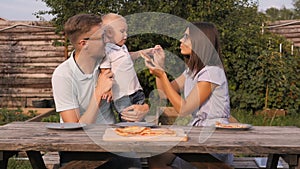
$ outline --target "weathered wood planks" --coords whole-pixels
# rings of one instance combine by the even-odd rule
[[[7,107],[32,106],[32,100],[48,99],[53,97],[52,94],[51,77],[55,68],[66,59],[65,54],[65,50],[71,50],[71,46],[66,49],[64,46],[53,46],[57,42],[65,42],[65,36],[55,34],[55,28],[49,22],[35,21],[0,21],[0,80],[0,107]]]
[[[294,46],[300,47],[300,20],[279,20],[281,21],[276,21],[268,24],[266,28],[271,32],[285,37],[292,42],[293,42]]]

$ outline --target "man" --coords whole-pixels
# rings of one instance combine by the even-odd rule
[[[101,17],[93,14],[78,14],[68,19],[64,26],[64,32],[74,47],[75,48],[68,60],[59,65],[53,73],[52,80],[53,93],[56,106],[56,111],[60,113],[62,122],[70,122],[90,124],[91,123],[97,123],[108,124],[115,123],[115,117],[111,110],[110,105],[106,100],[101,100],[101,96],[111,88],[112,84],[112,73],[108,70],[99,75],[99,70],[98,66],[104,57],[104,45],[102,37],[103,31],[101,28]]]
[[[112,73],[108,70],[100,74],[98,66],[104,57],[104,45],[102,37],[103,31],[101,28],[102,21],[100,16],[89,14],[78,14],[68,19],[64,26],[64,31],[75,49],[67,60],[58,66],[53,73],[52,80],[53,93],[57,112],[60,112],[61,120],[63,122],[83,123],[88,124],[94,123],[111,124],[116,122],[115,117],[111,109],[110,103],[105,100],[101,100],[102,95],[111,89],[112,85]],[[60,161],[61,165],[72,160],[72,153],[60,152]]]
[[[55,70],[52,77],[52,81],[53,93],[57,112],[60,112],[61,120],[63,122],[83,123],[88,124],[94,123],[111,124],[116,122],[115,117],[111,109],[110,103],[106,100],[101,100],[103,94],[109,91],[112,86],[112,79],[113,73],[109,70],[100,73],[99,65],[103,59],[105,54],[105,45],[103,41],[104,34],[101,17],[93,14],[78,14],[68,19],[64,26],[64,31],[70,41],[75,48],[68,60],[59,65]],[[117,169],[135,167],[140,167],[140,164],[138,160],[122,157],[115,157],[103,166],[101,168]],[[127,109],[137,109],[133,116],[129,112],[125,112],[125,115],[130,116],[126,119],[132,119],[132,121],[137,121],[149,111],[148,107],[142,109],[143,111],[137,111],[141,109],[140,106],[134,106]],[[67,162],[72,161],[76,153],[70,152],[60,152],[60,164],[63,165]]]

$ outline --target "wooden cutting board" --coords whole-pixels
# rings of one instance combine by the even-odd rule
[[[188,138],[183,129],[171,129],[174,130],[176,133],[176,135],[174,136],[161,135],[157,136],[121,136],[115,133],[114,129],[112,128],[107,128],[103,136],[103,140],[106,141],[145,141],[149,142],[166,141],[187,141],[188,139]]]

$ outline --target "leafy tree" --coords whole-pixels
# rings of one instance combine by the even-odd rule
[[[273,35],[267,32],[262,35],[261,25],[267,21],[270,16],[278,18],[292,17],[291,13],[287,9],[283,9],[282,14],[274,13],[270,10],[267,14],[257,12],[257,5],[256,1],[242,0],[223,0],[215,1],[209,0],[205,1],[191,0],[179,1],[181,0],[145,0],[141,1],[137,0],[117,1],[109,0],[105,1],[91,0],[76,0],[72,1],[64,0],[43,0],[51,10],[49,11],[39,11],[36,15],[42,15],[46,13],[54,15],[53,22],[60,32],[66,19],[78,13],[96,13],[101,14],[111,12],[118,13],[126,17],[130,17],[129,22],[133,21],[137,23],[137,27],[143,30],[137,33],[133,28],[129,28],[129,37],[127,43],[128,48],[132,51],[145,48],[152,47],[156,44],[160,44],[169,52],[167,56],[167,62],[170,68],[177,73],[168,75],[172,78],[181,72],[185,65],[178,65],[182,58],[179,54],[179,42],[180,34],[178,30],[184,31],[185,25],[178,21],[170,22],[165,17],[160,17],[153,14],[152,17],[144,18],[139,18],[132,14],[150,12],[160,12],[181,18],[187,21],[206,21],[215,23],[220,32],[222,43],[222,51],[224,59],[224,64],[229,82],[231,101],[231,107],[252,111],[256,111],[265,108],[281,108],[289,110],[291,112],[299,112],[300,99],[299,95],[300,91],[299,76],[299,54],[292,55],[288,49],[290,44],[284,38]],[[149,74],[148,70],[143,70],[140,62],[136,68],[143,87],[148,95],[155,87],[155,80],[153,76]],[[278,54],[278,48],[280,42],[284,47],[284,53]],[[165,34],[163,28],[166,24],[170,30],[169,34]],[[173,55],[179,56],[179,60],[174,59]],[[299,0],[295,1],[300,4]]]
[[[299,19],[300,17],[300,0],[293,0],[294,11],[295,13],[295,18]]]
[[[278,9],[273,7],[272,8],[268,8],[265,13],[269,17],[271,21],[280,20],[289,20],[294,19],[296,18],[296,14],[295,14],[294,10],[290,9],[288,9],[284,7],[282,9]]]

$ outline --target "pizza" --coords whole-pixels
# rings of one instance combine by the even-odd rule
[[[223,124],[225,123],[216,122],[215,125],[215,127],[220,128],[245,128],[249,127],[249,125],[238,123],[233,123]]]
[[[141,52],[139,52],[140,56],[144,59],[149,62],[151,62],[151,58],[147,55],[146,55]]]
[[[139,134],[145,130],[149,130],[149,128],[148,127],[132,126],[127,126],[129,127],[120,128],[116,128],[115,131],[118,135],[125,136],[133,136]]]
[[[148,127],[134,126],[126,126],[128,127],[121,128],[117,128],[114,130],[116,134],[117,134],[121,136],[156,136],[164,135],[169,136],[176,136],[176,132],[174,130],[166,128],[155,128],[153,129]]]
[[[152,66],[155,67],[155,63],[154,65],[152,58],[147,55],[146,55],[141,52],[140,51],[140,56],[148,63]]]

